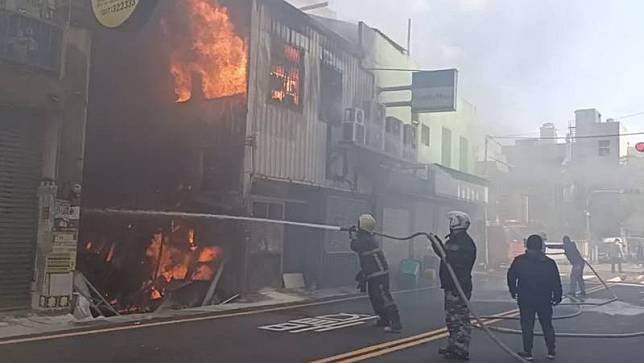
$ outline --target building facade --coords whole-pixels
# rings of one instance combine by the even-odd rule
[[[91,37],[85,26],[83,8],[77,2],[37,2],[16,0],[0,4],[0,188],[0,289],[0,310],[29,309],[55,310],[69,308],[71,301],[73,272],[75,267],[78,226],[78,199],[81,189],[88,90]]]

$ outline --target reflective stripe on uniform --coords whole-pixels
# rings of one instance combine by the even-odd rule
[[[367,256],[375,254],[381,251],[380,247],[372,250],[360,253],[361,256]]]
[[[380,271],[372,273],[366,276],[366,279],[370,279],[371,278],[388,274],[388,270],[383,270],[385,271]]]

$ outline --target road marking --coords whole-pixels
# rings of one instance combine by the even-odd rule
[[[309,317],[291,320],[287,322],[268,325],[258,327],[257,329],[283,333],[286,332],[292,333],[312,332],[325,332],[364,324],[369,321],[377,319],[377,316],[358,314],[336,313],[338,314],[329,314],[321,316]]]
[[[424,344],[444,338],[449,335],[445,326],[442,328],[414,336],[367,347],[357,350],[340,354],[330,357],[319,359],[309,363],[326,363],[337,362],[350,363],[357,362],[376,357]],[[505,317],[514,317],[518,316],[518,308],[508,311],[493,315],[493,317],[498,317],[498,319],[482,319],[486,325],[494,324],[503,321]],[[604,289],[604,286],[596,286],[587,291],[588,295]]]
[[[443,338],[447,332],[447,327],[438,329],[422,333],[417,335],[390,341],[370,346],[356,350],[312,361],[309,363],[325,363],[343,361],[356,357],[362,357],[368,354],[374,354],[383,350],[390,351],[395,351],[401,349],[394,349],[399,346],[403,346],[407,347],[416,342],[422,340],[430,341]],[[496,317],[504,317],[518,314],[518,308],[493,315]],[[488,323],[495,323],[500,321],[503,319],[494,319],[490,320],[484,320]],[[416,345],[423,343],[413,344]]]
[[[318,302],[305,303],[296,305],[269,308],[240,312],[181,319],[170,320],[166,321],[143,323],[140,321],[134,322],[130,325],[72,332],[64,333],[56,333],[48,335],[10,339],[0,341],[0,346],[7,345],[58,339],[114,332],[163,326],[186,323],[212,320],[253,315],[271,312],[290,310],[308,307],[325,305],[349,301],[353,301],[368,298],[365,295],[350,297]],[[434,289],[435,288],[420,288],[422,289],[404,290],[393,292],[394,295],[426,291]]]
[[[644,282],[642,283],[635,283],[617,282],[612,282],[613,285],[624,286],[629,287],[633,287],[644,288]]]

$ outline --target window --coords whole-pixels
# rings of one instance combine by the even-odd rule
[[[284,218],[284,208],[283,204],[279,203],[263,202],[253,202],[253,217],[262,218],[274,219],[279,220]]]
[[[441,151],[441,164],[447,167],[451,167],[452,159],[452,133],[450,129],[444,127],[442,128]]]
[[[409,146],[413,149],[417,149],[417,129],[415,126],[411,125],[407,124],[409,125],[404,125],[403,132],[403,141],[404,145],[408,145]]]
[[[270,101],[298,110],[302,110],[303,77],[304,73],[303,50],[295,46],[287,44],[281,41],[274,40],[272,46],[270,80],[270,90],[269,97]]]
[[[342,96],[343,87],[342,86],[343,76],[340,70],[329,64],[325,60],[321,60],[320,67],[320,97],[319,114],[320,120],[330,123],[338,123],[342,121],[343,113]]]
[[[601,156],[606,156],[610,155],[610,140],[599,140],[598,143],[598,155]]]
[[[430,146],[430,128],[426,125],[422,125],[421,132],[421,143],[424,145],[428,147]]]
[[[460,170],[464,172],[468,172],[469,170],[469,144],[468,140],[464,137],[460,137],[459,144],[459,162]]]

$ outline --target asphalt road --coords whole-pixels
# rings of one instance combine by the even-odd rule
[[[396,294],[396,298],[401,311],[405,328],[402,334],[387,334],[378,328],[371,327],[370,308],[367,299],[356,299],[268,311],[201,318],[195,321],[178,321],[147,326],[137,325],[112,330],[106,329],[63,336],[39,338],[33,341],[0,341],[0,363],[81,363],[90,362],[94,363],[247,362],[330,362],[334,361],[415,362],[440,362],[445,361],[436,354],[438,347],[445,343],[442,304],[442,292],[434,289]],[[559,332],[632,332],[644,329],[644,305],[641,292],[644,288],[619,285],[615,290],[622,301],[599,308],[587,308],[583,315],[576,318],[556,321],[556,327]],[[557,361],[566,363],[585,362],[644,362],[644,337],[627,339],[585,339],[559,338]],[[515,307],[500,287],[476,292],[474,299],[476,308],[483,314],[495,314],[512,311]],[[513,362],[480,331],[475,331],[471,350],[472,362]],[[514,349],[520,350],[520,336],[500,334],[501,339]],[[536,337],[535,361],[544,361],[545,350],[541,337]],[[517,321],[502,321],[498,326],[517,327]],[[608,297],[606,293],[600,291],[591,296],[596,299]],[[571,311],[572,307],[560,307],[557,312],[563,314]]]

